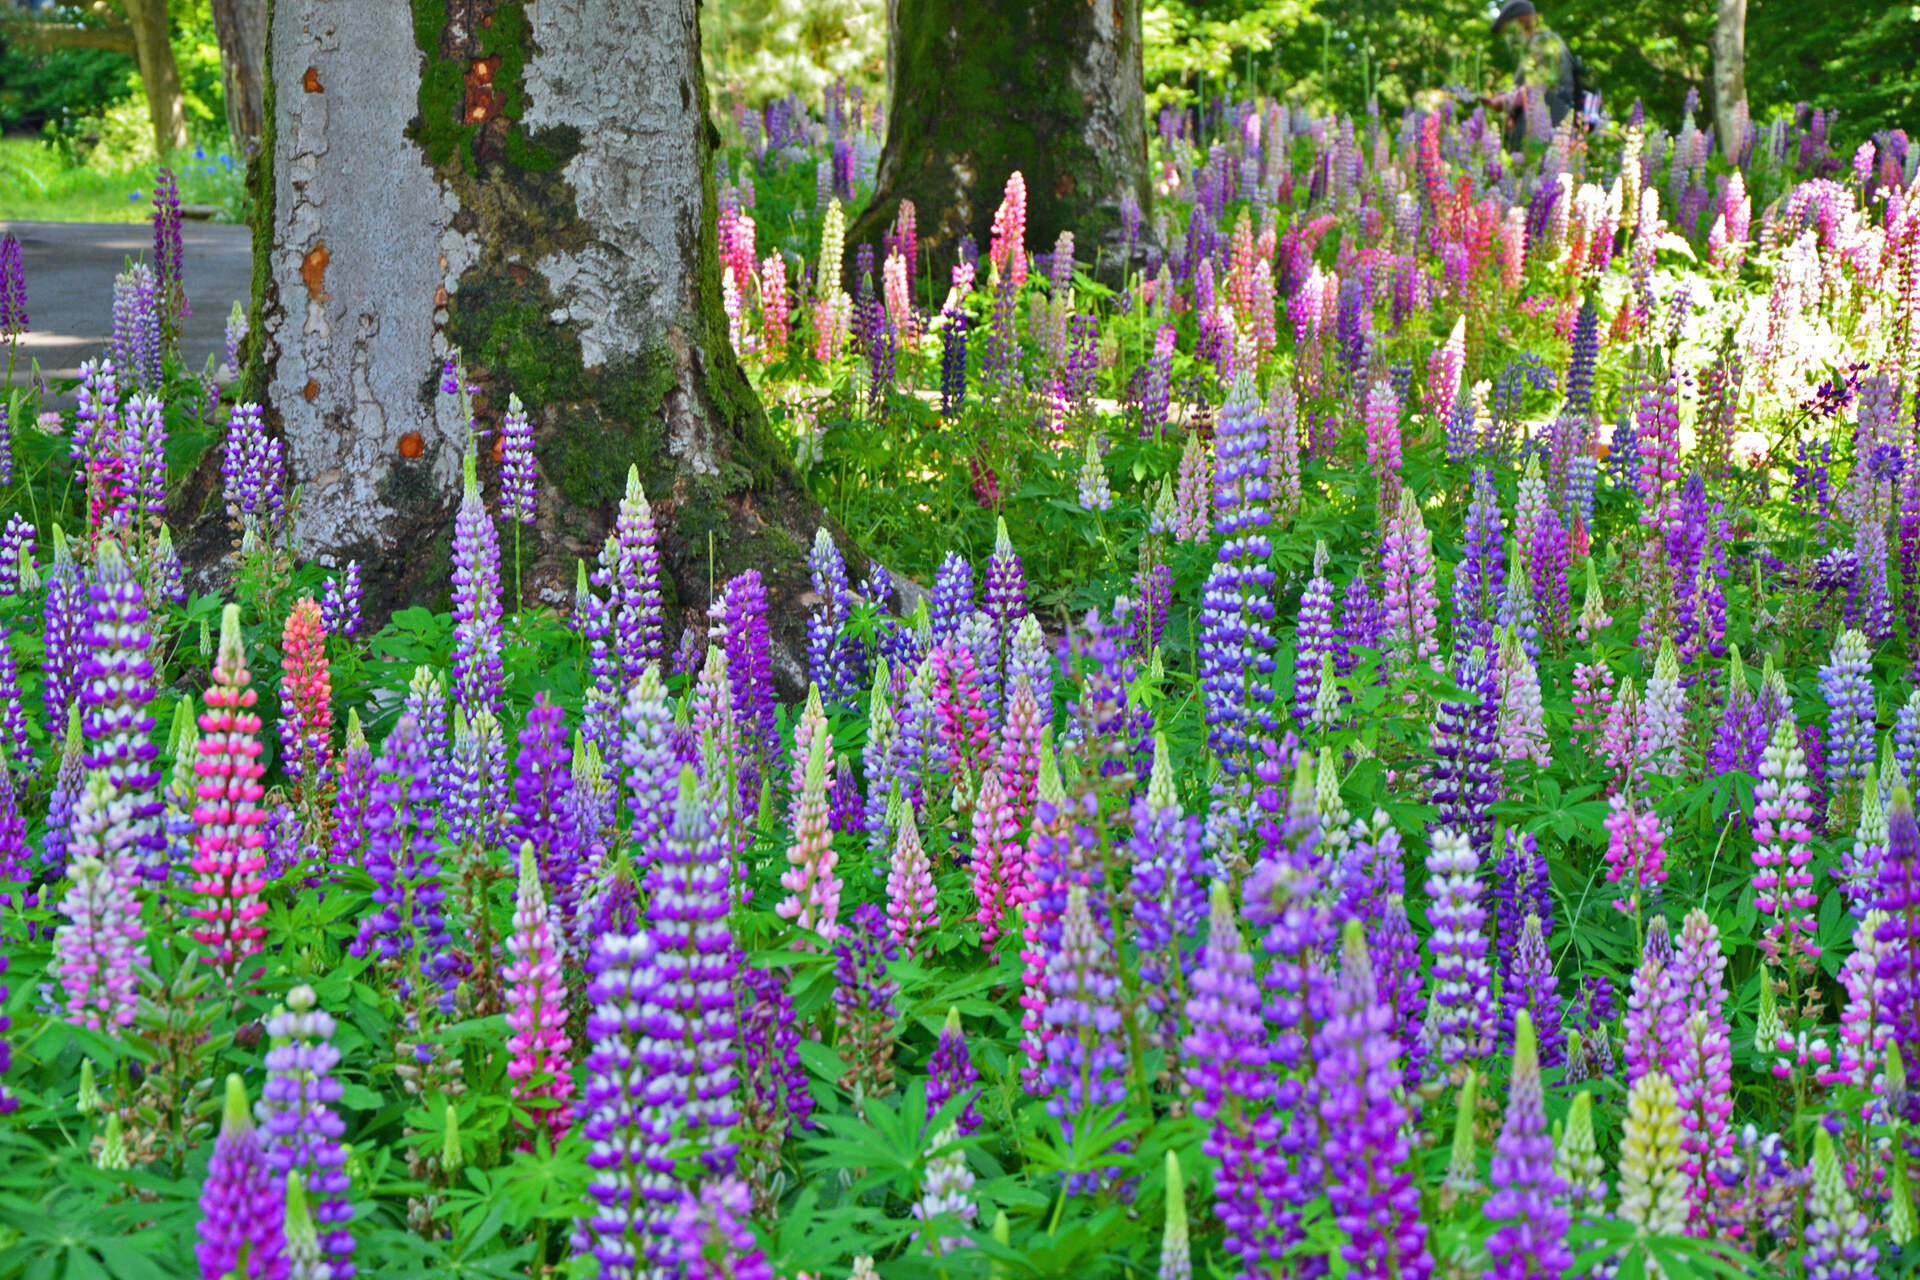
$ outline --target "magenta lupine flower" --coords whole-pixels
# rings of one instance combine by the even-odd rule
[[[60,907],[68,922],[55,929],[53,959],[65,994],[68,1021],[96,1030],[110,1031],[131,1026],[136,1012],[138,988],[133,962],[146,937],[137,890],[141,864],[125,818],[127,803],[111,800],[103,772],[89,773],[86,786],[76,805],[69,832],[67,873],[72,881]]]
[[[977,776],[988,763],[991,741],[989,718],[981,693],[978,667],[971,650],[957,643],[936,642],[929,658],[942,771],[957,782],[963,775]]]
[[[568,1056],[571,1043],[566,1034],[568,999],[549,913],[529,843],[522,846],[512,934],[505,943],[513,958],[505,969],[508,1037],[507,1048],[512,1057],[507,1068],[513,1098],[530,1100],[525,1104],[535,1124],[546,1128],[556,1146],[569,1127],[572,1117],[569,1103],[574,1083]]]
[[[322,598],[323,622],[328,635],[351,637],[358,633],[361,623],[361,587],[360,567],[357,561],[348,561],[341,578],[330,578],[325,586]]]
[[[1492,1155],[1489,1180],[1494,1190],[1483,1207],[1487,1218],[1499,1224],[1486,1243],[1492,1265],[1486,1274],[1494,1280],[1560,1280],[1573,1260],[1565,1242],[1571,1216],[1563,1201],[1567,1186],[1553,1171],[1554,1144],[1546,1132],[1543,1092],[1532,1021],[1524,1011],[1516,1019],[1514,1051],[1505,1121]]]
[[[104,804],[113,810],[114,826],[123,829],[128,850],[136,857],[139,870],[152,879],[166,874],[165,843],[158,826],[163,807],[158,797],[157,749],[150,739],[155,725],[147,708],[154,694],[154,672],[149,653],[152,643],[143,591],[117,544],[108,540],[98,550],[89,612],[80,638],[81,654],[79,693],[86,749],[84,767],[101,775]]]
[[[537,516],[537,471],[531,422],[516,393],[510,394],[507,412],[503,417],[501,439],[501,498],[506,519],[511,523],[533,525]]]
[[[1685,1050],[1687,1008],[1675,974],[1675,956],[1667,923],[1663,916],[1655,915],[1649,922],[1642,961],[1633,974],[1623,1029],[1628,1086],[1650,1073],[1658,1073],[1671,1080]]]
[[[1385,640],[1402,666],[1421,661],[1437,663],[1439,654],[1436,573],[1430,537],[1412,490],[1402,489],[1398,509],[1388,522],[1382,553],[1383,607],[1385,618]]]
[[[249,1110],[245,1089],[238,1074],[227,1077],[222,1127],[216,1141],[200,1196],[201,1218],[196,1249],[202,1280],[227,1280],[236,1274],[244,1280],[286,1280],[290,1272],[285,1252],[283,1184],[269,1164]]]
[[[1920,1063],[1920,825],[1916,824],[1911,796],[1904,788],[1896,788],[1889,818],[1889,848],[1880,872],[1878,909],[1888,914],[1875,935],[1882,950],[1878,972],[1892,1043],[1897,1045],[1906,1062]],[[1909,1122],[1920,1121],[1920,1089],[1909,1087],[1904,1113]]]
[[[229,604],[223,612],[219,646],[198,724],[200,732],[193,767],[196,778],[192,816],[195,827],[192,891],[200,901],[189,912],[199,923],[191,934],[210,953],[201,957],[230,982],[237,977],[244,957],[259,952],[266,930],[259,921],[268,908],[259,898],[265,883],[263,788],[259,716],[252,710],[256,700],[240,634],[238,606]]]
[[[1450,1067],[1485,1057],[1491,1047],[1493,1027],[1491,999],[1492,971],[1486,957],[1487,941],[1483,932],[1485,913],[1480,901],[1483,891],[1478,858],[1466,834],[1445,828],[1432,831],[1427,867],[1428,920],[1432,931],[1428,940],[1434,986],[1431,1000],[1437,1021],[1441,1064]]]
[[[690,1191],[682,1193],[666,1226],[675,1274],[686,1280],[774,1280],[774,1268],[756,1243],[750,1223],[752,1201],[747,1185],[732,1175],[703,1183],[697,1195]]]
[[[351,1280],[355,1273],[349,1179],[345,1167],[349,1149],[343,1139],[346,1128],[336,1109],[343,1087],[333,1074],[341,1055],[330,1042],[335,1030],[334,1018],[318,1008],[314,989],[302,983],[287,993],[286,1004],[266,1020],[266,1032],[273,1042],[265,1057],[267,1077],[256,1113],[263,1128],[266,1164],[280,1178],[300,1174],[319,1234],[317,1238],[332,1280]]]
[[[957,1009],[951,1008],[927,1063],[926,1102],[928,1119],[932,1120],[950,1099],[962,1098],[963,1104],[954,1122],[960,1136],[967,1136],[979,1129],[980,1119],[975,1105],[980,1095],[978,1070],[974,1065]]]
[[[1761,944],[1772,964],[1794,964],[1809,972],[1821,949],[1813,942],[1815,896],[1812,889],[1810,820],[1815,816],[1805,754],[1797,735],[1793,718],[1790,713],[1776,722],[1771,741],[1763,754],[1753,794],[1754,880],[1756,907],[1764,917],[1771,917]]]
[[[1631,791],[1610,796],[1610,812],[1603,824],[1610,835],[1605,857],[1608,864],[1607,881],[1625,885],[1625,896],[1615,900],[1613,906],[1636,917],[1643,908],[1657,902],[1667,875],[1664,863],[1664,831],[1658,815],[1653,809],[1640,810]]]
[[[990,947],[1001,936],[1007,916],[1016,909],[1026,890],[1024,853],[1019,840],[1020,818],[1008,799],[999,769],[989,769],[983,776],[971,816],[972,844],[972,881],[976,902],[975,920],[981,927],[981,945]]]
[[[445,891],[441,881],[433,790],[427,779],[432,767],[418,723],[404,715],[387,739],[377,765],[363,820],[368,834],[363,866],[375,883],[372,914],[363,920],[349,951],[359,957],[376,951],[381,963],[402,969],[400,988],[403,1000],[419,1000],[425,995],[414,976],[449,993],[458,974],[443,908]]]
[[[505,685],[498,534],[481,497],[476,473],[477,459],[471,447],[464,458],[464,494],[456,516],[452,550],[453,682],[455,699],[470,716],[482,710],[497,716],[501,712]]]
[[[922,846],[911,806],[903,806],[900,825],[887,878],[887,922],[890,939],[902,947],[909,958],[914,957],[922,936],[940,926],[937,897],[927,856]]]
[[[1348,1236],[1340,1251],[1354,1276],[1423,1280],[1433,1272],[1433,1260],[1427,1248],[1427,1225],[1420,1219],[1420,1191],[1408,1169],[1407,1110],[1401,1099],[1399,1053],[1392,1008],[1380,1002],[1360,923],[1350,921],[1345,932],[1340,970],[1330,993],[1328,1016],[1316,1034],[1314,1045],[1328,1202],[1336,1221]]]

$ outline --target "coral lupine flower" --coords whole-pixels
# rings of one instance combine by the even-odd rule
[[[331,689],[325,646],[327,635],[320,607],[310,596],[297,601],[283,629],[282,738],[288,772],[307,778],[318,778],[330,765]]]
[[[267,911],[259,896],[264,886],[264,811],[259,717],[252,709],[256,701],[240,635],[238,606],[230,604],[224,609],[219,647],[198,725],[200,733],[195,764],[195,844],[193,889],[201,902],[190,911],[201,924],[193,930],[194,938],[213,953],[203,958],[232,980],[243,957],[260,951],[266,928],[257,922]]]
[[[568,1001],[548,908],[529,842],[522,844],[513,930],[505,945],[513,957],[504,974],[508,983],[506,1023],[512,1032],[506,1045],[512,1056],[507,1069],[513,1097],[538,1099],[526,1105],[535,1122],[545,1126],[556,1144],[570,1126],[571,1112],[567,1102],[573,1091],[573,1078],[567,1055],[572,1045],[566,1034]]]
[[[266,1159],[248,1105],[245,1088],[237,1074],[227,1076],[223,1120],[200,1196],[201,1219],[196,1253],[202,1280],[227,1280],[236,1274],[243,1280],[284,1280],[290,1273],[285,1253],[283,1191]]]
[[[1558,1280],[1573,1262],[1565,1240],[1570,1215],[1562,1200],[1567,1187],[1552,1170],[1553,1144],[1546,1132],[1543,1094],[1532,1018],[1524,1010],[1516,1015],[1513,1060],[1504,1126],[1494,1148],[1489,1176],[1494,1191],[1485,1204],[1486,1217],[1500,1224],[1488,1240],[1491,1280]]]
[[[887,921],[890,939],[903,947],[908,957],[913,957],[923,935],[938,927],[940,923],[930,864],[923,848],[911,807],[904,805],[887,881]]]
[[[1791,714],[1776,722],[1771,741],[1761,758],[1759,779],[1753,791],[1754,878],[1756,908],[1770,920],[1761,944],[1771,962],[1796,964],[1808,972],[1821,950],[1813,941],[1815,896],[1812,891],[1811,850],[1812,789],[1807,785],[1808,764]]]

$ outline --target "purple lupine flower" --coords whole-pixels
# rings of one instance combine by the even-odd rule
[[[288,993],[285,1006],[267,1019],[266,1030],[273,1043],[264,1060],[268,1075],[256,1113],[264,1129],[266,1164],[276,1176],[300,1175],[319,1231],[319,1244],[332,1280],[351,1280],[357,1270],[353,1262],[352,1206],[347,1197],[351,1186],[345,1167],[349,1148],[343,1139],[346,1128],[336,1109],[343,1087],[333,1074],[341,1056],[331,1042],[336,1022],[318,1007],[313,988],[301,983]]]
[[[1831,1135],[1824,1126],[1815,1126],[1814,1155],[1811,1167],[1812,1192],[1807,1205],[1808,1218],[1802,1259],[1808,1280],[1869,1280],[1878,1274],[1875,1265],[1880,1255],[1878,1247],[1871,1243],[1871,1226],[1867,1215],[1857,1207]]]
[[[1359,649],[1379,649],[1384,636],[1386,623],[1380,602],[1368,586],[1363,572],[1357,572],[1348,584],[1343,597],[1335,659],[1335,671],[1341,676],[1350,676],[1359,664]]]
[[[13,768],[24,770],[31,766],[32,752],[25,709],[22,703],[16,662],[13,650],[11,628],[0,625],[0,748]]]
[[[1380,956],[1380,999],[1396,1012],[1396,1033],[1407,1063],[1403,1076],[1405,1088],[1412,1089],[1420,1082],[1425,1065],[1421,1034],[1426,1015],[1426,997],[1422,987],[1417,944],[1401,893],[1389,895],[1379,921],[1373,926],[1368,939],[1369,951]]]
[[[1441,1064],[1448,1067],[1484,1058],[1491,1047],[1493,1024],[1491,996],[1492,972],[1486,957],[1487,941],[1483,931],[1485,912],[1480,901],[1484,886],[1478,875],[1479,859],[1467,834],[1447,827],[1432,830],[1428,858],[1429,938]]]
[[[531,842],[542,879],[565,932],[571,936],[583,849],[577,811],[570,802],[573,785],[565,712],[542,691],[536,695],[520,734],[512,814],[505,830],[510,849]]]
[[[607,590],[617,691],[629,688],[649,662],[663,661],[666,655],[656,523],[635,466],[630,466],[625,490],[618,509],[612,534],[604,544],[592,584]]]
[[[857,638],[851,632],[852,613],[857,600],[849,584],[844,559],[825,527],[818,528],[808,559],[811,583],[820,603],[809,612],[806,622],[809,675],[826,700],[851,708],[865,679],[864,664],[865,655]]]
[[[1018,623],[1028,612],[1026,583],[1019,554],[1013,548],[1003,515],[997,521],[995,547],[988,561],[984,586],[983,609],[994,622],[998,634],[1005,640],[1010,640]]]
[[[1057,946],[1048,955],[1045,982],[1047,1001],[1042,1021],[1049,1035],[1045,1041],[1046,1061],[1042,1072],[1048,1114],[1060,1122],[1069,1141],[1073,1140],[1076,1125],[1091,1111],[1120,1104],[1126,1097],[1126,1064],[1118,977],[1112,969],[1111,949],[1092,920],[1085,886],[1069,888]],[[1091,1190],[1089,1175],[1071,1175],[1068,1189]]]
[[[1570,630],[1570,596],[1568,576],[1570,553],[1566,532],[1559,515],[1551,506],[1541,512],[1535,526],[1529,561],[1533,602],[1541,622],[1552,636],[1567,636]],[[1537,660],[1537,652],[1529,655]]]
[[[668,1259],[672,1265],[665,1273],[691,1280],[774,1280],[774,1269],[755,1239],[751,1225],[752,1197],[745,1183],[731,1175],[702,1183],[697,1194],[685,1191],[672,1206],[672,1214],[666,1225]]]
[[[742,1053],[742,1102],[746,1127],[776,1140],[786,1131],[778,1125],[782,1116],[791,1127],[811,1128],[814,1102],[809,1088],[809,1078],[798,1053],[800,1038],[791,997],[787,990],[788,972],[748,967],[740,969],[739,1037]]]
[[[1408,1170],[1407,1109],[1401,1098],[1400,1051],[1392,1008],[1380,1000],[1361,925],[1356,921],[1347,924],[1339,973],[1330,993],[1328,1015],[1317,1031],[1314,1044],[1328,1201],[1336,1222],[1348,1235],[1340,1252],[1355,1274],[1424,1280],[1434,1269],[1419,1208],[1420,1190]]]
[[[445,679],[441,673],[424,664],[417,667],[409,683],[401,714],[414,720],[419,727],[431,772],[423,783],[432,805],[438,806],[451,758],[451,740]]]
[[[285,468],[284,441],[266,436],[261,405],[250,403],[236,404],[231,411],[222,453],[223,496],[229,515],[244,526],[251,525],[263,536],[272,537],[285,518]]]
[[[158,825],[163,806],[158,797],[157,749],[151,740],[155,722],[147,709],[154,695],[154,669],[149,654],[152,643],[144,594],[117,543],[107,540],[99,548],[88,616],[80,638],[81,654],[78,693],[82,708],[82,727],[87,746],[83,765],[101,776],[107,805],[128,807],[115,821],[123,824],[147,877],[162,878],[166,870],[165,844]]]
[[[950,420],[957,416],[964,405],[967,387],[966,359],[969,322],[965,313],[947,306],[942,312],[941,416]]]
[[[1302,594],[1296,619],[1294,685],[1294,715],[1296,722],[1303,724],[1310,718],[1319,684],[1323,657],[1336,655],[1339,647],[1333,616],[1334,596],[1332,583],[1324,576],[1329,553],[1323,539],[1316,543],[1314,558],[1315,573]]]
[[[513,524],[533,525],[538,511],[536,458],[534,453],[532,424],[516,393],[510,394],[508,408],[501,424],[501,499],[506,519]]]
[[[1559,1066],[1564,1062],[1564,1042],[1556,980],[1540,917],[1529,914],[1523,923],[1506,978],[1502,982],[1503,1001],[1501,1034],[1503,1042],[1511,1045],[1518,1020],[1525,1013],[1539,1028],[1538,1052],[1546,1066]]]
[[[18,1100],[5,1085],[4,1077],[11,1067],[11,1047],[5,1035],[11,1028],[11,1018],[4,1012],[5,1002],[9,993],[5,983],[0,982],[0,1115],[9,1114],[17,1108]],[[4,977],[9,965],[8,957],[0,953],[0,977]],[[9,892],[1,906],[14,907],[14,902]],[[0,879],[11,879],[11,876],[0,876]]]
[[[141,875],[124,801],[111,801],[105,773],[97,770],[89,775],[66,830],[70,887],[59,907],[68,920],[56,929],[53,941],[54,966],[66,995],[66,1017],[75,1024],[115,1034],[133,1024],[139,991],[134,961],[146,936],[136,887]]]
[[[0,237],[0,333],[11,342],[27,331],[29,326],[26,304],[26,293],[22,245],[15,235],[9,233]]]
[[[33,877],[28,852],[25,822],[21,813],[14,783],[14,770],[22,758],[0,751],[0,908],[20,908],[23,900],[22,896]]]
[[[869,1094],[884,1093],[891,1085],[898,982],[887,977],[889,963],[898,957],[884,913],[876,904],[863,903],[853,911],[849,926],[842,928],[832,950],[835,957],[833,1001],[839,1048],[848,1066],[841,1085]]]
[[[1875,707],[1871,679],[1871,659],[1866,636],[1859,630],[1846,630],[1833,645],[1828,662],[1819,669],[1822,692],[1830,710],[1827,743],[1829,775],[1835,780],[1856,780],[1863,777],[1874,756]]]
[[[77,369],[81,382],[76,393],[78,404],[75,415],[75,426],[69,444],[69,457],[77,463],[89,466],[97,455],[112,448],[119,431],[119,377],[113,360],[84,361]]]
[[[1502,772],[1498,744],[1499,704],[1498,674],[1491,654],[1478,648],[1458,661],[1454,679],[1467,696],[1461,700],[1441,699],[1433,726],[1432,794],[1440,825],[1463,835],[1472,843],[1477,860],[1491,858],[1495,807],[1500,798]]]
[[[162,166],[157,174],[153,198],[154,270],[163,324],[171,345],[177,348],[182,321],[191,314],[183,280],[182,212],[176,177],[170,167]]]
[[[1273,629],[1272,571],[1262,562],[1239,567],[1223,558],[1213,566],[1204,592],[1197,653],[1201,683],[1205,696],[1209,743],[1229,772],[1241,772],[1259,744],[1277,733],[1271,677],[1277,667]]]
[[[42,863],[57,877],[66,869],[69,828],[85,787],[86,774],[83,762],[85,744],[81,726],[80,708],[76,705],[67,709],[65,732],[60,739],[61,745],[53,788],[49,797],[47,827],[42,848]]]
[[[1920,825],[1916,824],[1912,799],[1905,787],[1897,787],[1888,817],[1888,850],[1880,867],[1878,909],[1887,913],[1875,936],[1882,948],[1878,976],[1884,991],[1885,1021],[1891,1030],[1890,1041],[1898,1047],[1905,1061],[1920,1062]],[[1920,1088],[1909,1087],[1903,1113],[1908,1123],[1920,1121]]]
[[[497,531],[487,512],[478,487],[475,452],[470,448],[464,459],[464,494],[456,516],[452,550],[453,681],[455,697],[469,716],[483,710],[497,716],[502,708],[505,681],[499,568],[500,556]]]
[[[970,562],[956,552],[949,552],[936,572],[931,593],[930,614],[935,644],[957,638],[962,621],[973,612],[975,587],[973,570]]]
[[[1493,1192],[1483,1207],[1487,1218],[1499,1224],[1487,1241],[1491,1266],[1487,1274],[1495,1280],[1560,1280],[1573,1262],[1565,1241],[1571,1215],[1562,1200],[1567,1186],[1553,1171],[1554,1144],[1546,1131],[1543,1091],[1533,1025],[1523,1010],[1516,1021],[1508,1103],[1502,1131],[1495,1144],[1489,1173]]]
[[[1145,796],[1133,802],[1133,828],[1128,847],[1132,869],[1133,918],[1140,979],[1147,993],[1148,1006],[1171,1025],[1177,1025],[1178,1011],[1171,996],[1178,988],[1182,958],[1181,943],[1196,932],[1207,908],[1202,821],[1182,812],[1174,786],[1171,759],[1165,735],[1155,734],[1153,763]]]
[[[1474,469],[1473,496],[1467,508],[1461,561],[1456,569],[1452,592],[1454,651],[1464,653],[1476,647],[1494,648],[1492,625],[1505,591],[1506,563],[1504,552],[1504,520],[1489,471],[1484,466]]]
[[[215,1143],[200,1197],[201,1218],[196,1253],[202,1280],[226,1280],[237,1274],[243,1280],[286,1280],[290,1273],[285,1251],[283,1186],[268,1162],[248,1107],[245,1088],[237,1074],[227,1076],[222,1127]]]
[[[647,1276],[661,1253],[657,1238],[665,1204],[671,1199],[672,1156],[662,1149],[661,1136],[671,1132],[671,1116],[665,1125],[648,1100],[645,1059],[652,1053],[652,1021],[643,1007],[656,988],[658,945],[649,931],[629,936],[613,932],[597,936],[589,961],[587,1038],[591,1047],[585,1065],[589,1075],[580,1116],[589,1148],[585,1159],[592,1171],[587,1192],[595,1206],[575,1221],[574,1249],[592,1252],[606,1276]]]
[[[443,909],[445,890],[441,883],[431,763],[418,721],[404,715],[387,739],[377,764],[363,820],[368,834],[363,866],[375,883],[372,914],[365,918],[349,951],[359,957],[375,951],[383,965],[409,965],[425,983],[451,993],[458,966]],[[403,1000],[417,1000],[423,993],[410,974],[403,972],[400,987]]]
[[[749,808],[756,806],[760,773],[769,767],[778,748],[766,594],[759,571],[749,569],[726,583],[721,596],[709,609],[710,637],[725,653],[734,714],[741,734],[740,749],[755,768],[741,770],[742,795]],[[745,788],[751,783],[751,796]]]
[[[322,594],[323,623],[329,636],[351,637],[357,634],[361,625],[361,600],[362,590],[359,562],[349,560],[341,577],[328,579]]]
[[[970,1135],[978,1129],[981,1121],[975,1105],[980,1095],[978,1071],[973,1062],[957,1008],[951,1008],[927,1064],[926,1099],[927,1119],[931,1121],[951,1098],[963,1098],[963,1105],[954,1122],[960,1136]]]
[[[1177,332],[1172,326],[1161,325],[1156,332],[1154,350],[1146,365],[1145,384],[1140,398],[1141,438],[1152,438],[1163,430],[1168,420],[1171,398],[1171,374],[1173,354],[1177,340]]]
[[[9,514],[4,529],[0,529],[0,596],[9,596],[32,588],[40,581],[34,561],[37,537],[34,525],[19,513]]]
[[[672,740],[673,713],[657,667],[649,665],[630,690],[621,713],[624,726],[620,756],[630,818],[629,847],[636,870],[643,874],[658,854],[659,844],[667,827],[680,767]]]
[[[146,263],[134,263],[115,277],[112,306],[112,328],[109,346],[112,364],[131,387],[156,390],[162,385],[167,328],[163,317],[158,281]]]

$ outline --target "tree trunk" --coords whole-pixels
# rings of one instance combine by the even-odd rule
[[[135,54],[146,95],[157,156],[163,161],[169,153],[187,145],[182,86],[170,39],[170,23],[166,0],[119,0],[127,15],[135,48]]]
[[[1733,137],[1735,108],[1746,99],[1744,80],[1744,52],[1747,0],[1717,0],[1715,29],[1712,40],[1712,104],[1715,126],[1723,148],[1730,157],[1737,157],[1745,139]]]
[[[236,153],[243,157],[255,150],[262,135],[268,10],[268,0],[212,0],[211,10],[222,61],[221,67],[229,136]]]
[[[1129,0],[897,0],[890,46],[894,51],[890,113],[874,198],[849,231],[854,243],[877,242],[893,221],[902,198],[913,199],[922,244],[937,260],[952,261],[962,238],[984,247],[1009,174],[1022,171],[1028,195],[1028,244],[1048,248],[1062,229],[1075,231],[1077,256],[1092,260],[1098,248],[1111,266],[1122,248],[1120,202],[1129,189],[1144,210],[1148,204],[1140,1]]]
[[[561,605],[571,599],[575,558],[597,554],[634,463],[661,523],[667,602],[698,619],[714,583],[750,567],[765,576],[781,643],[776,672],[791,691],[800,675],[801,636],[789,605],[806,587],[804,554],[822,514],[805,493],[732,352],[720,299],[713,151],[694,0],[411,0],[411,6],[275,0],[271,38],[271,188],[256,188],[265,231],[256,233],[258,332],[247,392],[265,400],[287,441],[290,469],[299,485],[297,549],[325,563],[361,560],[375,606],[443,599],[465,427],[437,387],[447,351],[462,350],[482,431],[492,438],[510,394],[518,394],[534,424],[543,514],[526,547],[528,598]],[[488,485],[498,461],[482,451]]]

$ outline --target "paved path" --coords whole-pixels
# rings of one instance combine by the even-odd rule
[[[22,241],[30,330],[21,343],[20,363],[35,357],[48,377],[76,376],[78,364],[104,354],[110,333],[113,281],[130,257],[152,261],[151,225],[0,221],[0,234],[11,233]],[[192,313],[185,322],[181,353],[190,369],[202,369],[210,353],[218,366],[225,364],[225,322],[234,300],[246,301],[251,281],[250,231],[246,226],[189,222],[183,226],[184,281]]]

